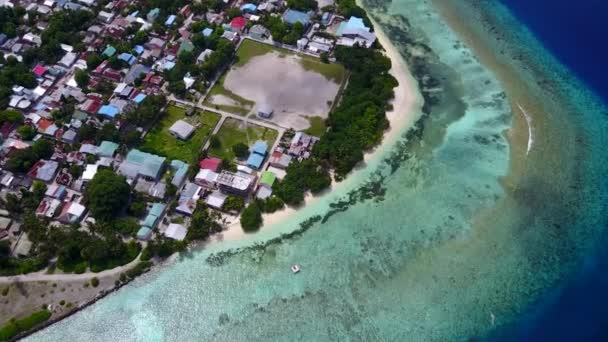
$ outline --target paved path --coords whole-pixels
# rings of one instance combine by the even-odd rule
[[[113,276],[129,270],[139,263],[141,253],[132,261],[130,263],[97,273],[92,272],[88,272],[80,274],[48,274],[43,271],[21,275],[4,277],[0,277],[0,284],[4,284],[24,282],[51,281],[62,281],[85,280],[95,277],[100,278],[108,276]]]
[[[274,150],[280,140],[280,138],[288,128],[277,125],[273,123],[255,118],[240,115],[220,110],[207,106],[175,98],[172,94],[167,99],[183,105],[217,113],[222,116],[212,131],[212,135],[217,134],[217,133],[227,118],[231,118],[242,121],[246,124],[256,125],[279,131],[279,135],[277,140],[270,151]],[[203,150],[208,149],[210,142],[209,138],[204,145]]]

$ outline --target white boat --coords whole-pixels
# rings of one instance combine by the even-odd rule
[[[294,274],[299,272],[300,270],[300,266],[296,264],[295,264],[291,266],[291,269]]]

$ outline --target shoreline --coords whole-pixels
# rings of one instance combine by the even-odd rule
[[[417,121],[422,115],[422,97],[418,88],[418,84],[411,73],[404,59],[382,30],[380,25],[370,18],[377,38],[384,50],[384,54],[392,61],[390,74],[398,80],[398,86],[393,89],[395,96],[391,103],[393,109],[385,113],[389,123],[389,127],[384,133],[382,143],[365,153],[362,161],[342,182],[336,182],[333,178],[329,189],[318,195],[307,193],[301,206],[297,207],[286,207],[274,213],[263,215],[264,223],[256,233],[248,233],[244,232],[238,220],[232,223],[223,231],[213,236],[205,245],[213,245],[221,242],[242,240],[254,236],[260,232],[274,230],[281,224],[294,217],[298,213],[346,186],[351,184],[356,177],[355,174],[365,170],[368,163],[378,157],[383,150],[397,140],[401,134],[412,128]]]
[[[281,232],[279,228],[284,223],[294,218],[294,216],[322,200],[336,195],[336,191],[351,185],[359,179],[358,175],[371,167],[368,163],[377,159],[386,148],[391,146],[399,137],[413,126],[422,115],[422,97],[418,89],[418,84],[408,68],[404,59],[398,52],[377,23],[372,20],[377,37],[384,50],[384,54],[391,60],[392,65],[390,74],[398,80],[398,86],[394,88],[394,98],[391,102],[392,110],[386,112],[386,116],[389,122],[389,127],[384,133],[382,142],[371,150],[365,153],[363,161],[341,182],[332,181],[331,187],[319,195],[306,194],[303,205],[296,208],[288,207],[274,213],[263,215],[264,224],[256,233],[248,233],[244,232],[238,220],[232,223],[223,231],[210,237],[208,241],[194,244],[190,247],[192,251],[211,246],[221,249],[223,242],[243,242],[250,238],[259,236],[260,232],[287,233],[300,230],[300,225],[294,225],[287,231]],[[52,318],[39,326],[18,336],[19,339],[28,336],[68,317],[92,305],[104,297],[117,291],[134,279],[127,281],[111,288],[102,289],[93,298],[79,302],[74,309]],[[87,274],[66,275],[62,274],[43,280],[47,282],[51,278],[62,278],[53,280],[64,281],[81,280],[96,276]],[[28,280],[21,275],[8,278],[0,277],[0,283],[29,282],[39,282],[39,279]],[[174,263],[178,256],[174,255],[164,261],[154,264],[149,270],[158,270]],[[108,274],[118,274],[118,271],[108,270]],[[125,271],[123,266],[119,271]]]

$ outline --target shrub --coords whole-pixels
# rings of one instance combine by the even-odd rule
[[[27,331],[47,320],[51,317],[52,313],[48,310],[44,309],[19,320],[13,319],[0,328],[0,340],[3,341],[12,339],[20,333]]]
[[[99,279],[97,277],[93,277],[91,280],[91,284],[93,287],[97,287],[99,284]]]
[[[87,264],[86,262],[82,262],[75,265],[74,269],[74,273],[79,274],[81,274],[85,272],[87,268]]]

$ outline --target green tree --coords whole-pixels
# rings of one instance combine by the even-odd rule
[[[329,57],[328,53],[324,52],[320,54],[320,60],[324,63],[328,64],[329,62]]]
[[[89,81],[89,75],[86,71],[79,69],[77,69],[74,76],[77,84],[81,89],[86,89],[88,85]]]
[[[17,131],[23,140],[30,140],[34,138],[36,134],[36,131],[31,125],[27,124],[18,128]]]
[[[146,212],[146,206],[145,202],[141,201],[133,201],[129,207],[129,213],[136,217],[142,217]]]
[[[86,202],[94,217],[99,220],[108,221],[122,212],[129,200],[130,192],[130,188],[126,181],[125,177],[116,174],[110,170],[99,170],[86,188],[84,196]]]
[[[226,11],[226,14],[229,20],[230,20],[241,15],[241,12],[239,8],[235,7],[232,7]]]
[[[243,197],[233,196],[232,195],[227,197],[222,207],[223,210],[227,211],[231,211],[240,212],[243,208],[245,204]]]
[[[3,123],[8,122],[14,124],[21,123],[23,120],[23,115],[18,111],[10,109],[8,109],[1,112],[0,113],[0,123]]]
[[[232,150],[234,153],[236,157],[241,159],[246,158],[249,154],[249,147],[245,144],[241,142],[238,143],[232,146]]]
[[[240,220],[241,225],[244,231],[249,232],[253,232],[258,230],[261,226],[263,222],[263,219],[261,215],[261,210],[255,202],[245,208],[241,215]]]
[[[83,171],[83,170],[82,166],[76,164],[72,164],[69,168],[69,173],[75,178],[73,179],[78,179],[82,173]]]
[[[46,159],[50,158],[53,154],[54,151],[54,147],[53,143],[49,140],[44,138],[36,141],[32,146],[32,150],[38,159]]]
[[[215,135],[213,135],[210,140],[210,148],[215,149],[219,149],[221,146],[221,140]]]
[[[93,53],[89,55],[88,55],[86,59],[87,66],[88,70],[93,70],[103,62],[103,58],[98,54],[97,53]]]

